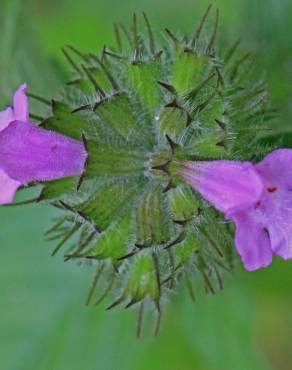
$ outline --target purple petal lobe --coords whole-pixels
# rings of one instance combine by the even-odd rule
[[[17,181],[12,179],[4,172],[0,169],[0,190],[1,188],[0,195],[0,205],[5,204],[12,202],[13,199],[16,191],[21,184],[21,183]]]
[[[13,121],[7,128],[0,132],[0,165],[2,169],[7,175],[15,180],[25,183],[32,180],[37,180],[41,181],[54,179],[67,176],[79,175],[82,173],[87,154],[82,142],[77,141],[56,133],[39,128],[28,122]]]
[[[292,149],[279,149],[272,152],[265,157],[262,161],[255,165],[255,167],[260,176],[265,180],[267,186],[272,187],[285,187],[291,190],[292,188]]]
[[[26,84],[22,84],[16,91],[13,98],[13,100],[14,120],[24,121],[28,121],[29,117],[28,98],[27,100],[26,92],[26,88],[27,88]]]
[[[14,119],[14,114],[13,109],[9,107],[9,108],[6,109],[0,112],[0,131],[1,131],[7,127]]]
[[[263,190],[263,185],[261,180],[251,163],[247,162],[238,162],[234,161],[218,160],[219,161],[201,162],[186,162],[182,172],[184,179],[192,186],[201,193],[204,198],[210,202],[219,210],[225,213],[226,217],[230,217],[232,213],[245,209],[256,203],[261,197]]]
[[[292,258],[292,193],[279,187],[274,193],[270,194],[269,193],[265,194],[262,200],[261,205],[259,208],[262,213],[262,218],[269,233],[271,242],[271,247],[274,253],[275,254],[280,256],[285,259]]]
[[[259,163],[255,167],[262,179],[265,187],[261,208],[266,227],[269,232],[271,243],[271,247],[275,254],[280,256],[285,259],[292,258],[292,149],[278,149],[269,154]]]
[[[250,271],[265,267],[271,263],[273,255],[268,234],[264,229],[263,224],[257,219],[257,215],[252,211],[239,212],[241,213],[234,214],[232,218],[236,225],[236,229],[235,242],[237,250],[241,257],[245,268]]]

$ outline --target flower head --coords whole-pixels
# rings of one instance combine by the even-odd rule
[[[101,53],[84,53],[69,45],[63,49],[64,55],[74,71],[72,78],[63,86],[61,95],[52,99],[51,107],[46,99],[37,99],[45,104],[44,114],[50,109],[49,116],[43,116],[40,128],[29,123],[25,86],[21,87],[14,96],[14,107],[2,112],[0,138],[0,186],[4,187],[1,202],[11,201],[18,186],[33,180],[51,180],[65,175],[70,178],[44,183],[36,201],[50,203],[63,211],[48,232],[50,239],[58,240],[52,254],[65,250],[66,260],[91,261],[97,272],[87,303],[94,297],[97,275],[102,291],[115,299],[110,308],[122,303],[127,306],[151,299],[160,315],[160,302],[184,280],[193,299],[192,286],[194,275],[200,276],[205,290],[212,293],[221,288],[225,272],[233,269],[234,254],[230,237],[230,224],[222,221],[223,217],[206,203],[200,201],[200,194],[180,179],[180,171],[185,162],[185,178],[208,200],[237,224],[237,245],[248,269],[253,269],[270,263],[272,253],[283,253],[285,243],[275,237],[283,234],[283,220],[280,232],[270,227],[265,205],[278,217],[282,216],[281,210],[277,211],[278,201],[271,208],[271,202],[264,198],[268,181],[258,168],[250,163],[223,161],[189,163],[196,158],[222,158],[246,155],[251,158],[259,153],[267,153],[267,146],[255,139],[276,127],[264,83],[237,66],[242,57],[239,49],[232,46],[223,59],[216,49],[218,10],[214,15],[213,29],[202,37],[204,26],[211,10],[209,5],[193,35],[185,35],[166,30],[167,41],[160,44],[146,15],[143,15],[143,33],[135,14],[130,27],[116,25],[115,32],[117,43],[115,47],[106,46]],[[274,190],[277,184],[268,184],[267,197],[277,197],[281,193]],[[86,144],[86,151],[79,141],[82,135]],[[271,245],[277,242],[280,246],[274,252]]]
[[[82,173],[87,153],[82,143],[54,132],[40,128],[29,122],[28,101],[25,93],[27,85],[23,84],[14,94],[13,103],[13,107],[9,107],[0,113],[0,204],[8,203],[12,201],[18,187],[31,181],[42,181],[56,179],[61,177],[78,175]]]
[[[236,227],[235,244],[247,270],[255,270],[271,263],[273,254],[280,256],[285,259],[292,258],[292,149],[278,149],[267,155],[262,161],[255,165],[248,162],[241,162],[220,160],[207,162],[186,162],[182,172],[184,179],[192,186],[207,200],[214,205],[217,209],[225,214],[226,218],[235,221]]]

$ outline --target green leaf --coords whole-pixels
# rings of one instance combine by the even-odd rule
[[[109,258],[114,261],[126,254],[127,249],[132,231],[132,226],[131,215],[127,217],[124,217],[118,221],[113,223],[103,232],[99,235],[97,240],[95,243],[86,254],[86,256],[90,256],[97,257],[101,259]]]
[[[139,205],[136,212],[136,230],[137,244],[146,247],[153,245],[157,245],[165,243],[169,238],[169,231],[168,218],[166,212],[165,201],[165,197],[160,187],[156,189],[151,188],[146,194]]]
[[[196,252],[200,250],[203,246],[202,242],[197,238],[193,232],[192,233],[188,233],[184,240],[180,243],[178,244],[176,249],[176,253],[175,253],[177,265],[183,264],[189,260],[194,254]]]
[[[205,70],[208,64],[209,60],[207,56],[199,55],[192,51],[186,50],[178,50],[176,58],[172,67],[171,77],[170,81],[179,95],[185,95],[191,91],[192,89],[196,87],[204,75]]]
[[[217,213],[215,209],[209,208],[204,210],[202,223],[200,226],[201,230],[201,234],[202,240],[205,240],[213,250],[218,257],[218,251],[224,254],[225,258],[225,261],[222,259],[221,263],[226,262],[231,266],[233,265],[234,251],[235,253],[234,242],[234,231],[230,222],[226,221],[223,215]],[[215,249],[214,249],[215,244],[216,245]]]
[[[177,108],[165,108],[161,113],[159,117],[158,124],[159,122],[159,130],[161,139],[165,137],[167,135],[174,139],[174,140],[177,139],[182,130],[186,127],[187,123],[187,117],[181,109]]]
[[[189,186],[185,185],[180,185],[173,189],[168,192],[168,197],[171,211],[175,220],[180,221],[188,220],[194,216],[198,212],[199,204],[198,200]]]
[[[102,89],[105,92],[109,92],[112,90],[112,86],[109,80],[102,69],[98,67],[86,67],[86,68],[92,77],[98,84]],[[87,95],[92,96],[96,96],[96,91],[92,83],[89,79],[84,78],[80,78],[70,82],[69,85],[74,87],[87,96]]]
[[[214,120],[215,118],[220,120],[224,112],[224,99],[217,95],[210,99],[210,100],[203,109],[199,112],[197,116],[197,120],[201,123],[202,126],[207,127],[212,127],[216,126],[216,124]],[[204,105],[204,102],[201,104]],[[207,97],[206,102],[208,99]]]
[[[183,150],[186,156],[190,160],[198,158],[196,157],[211,158],[219,158],[226,153],[225,145],[226,133],[221,130],[217,132],[206,133],[198,137],[194,137],[190,145]]]
[[[82,78],[78,78],[80,79],[76,79],[69,82],[68,85],[73,87],[77,89],[83,94],[86,96],[96,96],[96,92],[92,85],[92,84],[88,79]]]
[[[106,229],[113,221],[120,217],[125,215],[129,210],[142,190],[147,180],[143,177],[136,177],[126,181],[121,180],[106,184],[100,186],[90,198],[79,206],[75,207],[84,217],[89,219],[96,224],[97,229],[101,231]]]
[[[95,177],[104,176],[109,177],[134,175],[141,174],[145,171],[147,163],[147,157],[145,152],[136,151],[129,148],[118,147],[102,144],[92,141],[88,141],[86,145],[88,152],[88,158],[85,177]]]
[[[79,181],[79,177],[67,177],[59,179],[58,179],[46,182],[43,187],[41,193],[39,197],[39,200],[47,200],[57,198],[65,194],[66,193],[77,190],[76,189]]]
[[[52,101],[52,106],[53,116],[45,120],[41,125],[44,129],[52,130],[81,141],[81,136],[83,132],[91,135],[95,135],[95,129],[90,125],[89,118],[87,117],[85,112],[78,112],[72,113],[72,108],[66,104],[62,102],[56,101]]]
[[[131,267],[131,270],[129,274],[128,281],[126,289],[126,294],[131,296],[131,303],[137,302],[143,299],[144,297],[149,296],[154,302],[158,302],[160,294],[157,279],[153,258],[150,252],[144,251],[138,254],[135,258]]]
[[[142,127],[135,116],[131,107],[131,102],[129,98],[126,93],[118,93],[99,103],[96,108],[97,113],[104,123],[113,129],[126,140],[131,143],[135,143],[135,146],[145,146],[149,145],[150,135]]]
[[[151,125],[156,113],[160,106],[161,99],[160,90],[157,81],[159,81],[161,77],[161,72],[160,65],[157,61],[153,60],[152,61],[137,63],[132,63],[128,65],[128,71],[132,86],[142,107],[145,106],[147,110],[148,124]]]

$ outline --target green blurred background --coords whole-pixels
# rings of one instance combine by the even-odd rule
[[[173,296],[165,307],[160,336],[155,339],[148,328],[152,323],[151,316],[146,319],[144,336],[140,339],[135,338],[135,311],[119,309],[106,313],[104,307],[85,307],[85,297],[92,272],[90,268],[72,263],[64,263],[61,258],[50,258],[50,244],[44,241],[43,234],[55,212],[50,207],[34,206],[1,208],[0,256],[0,370],[263,370],[267,369],[292,370],[292,261],[286,262],[276,259],[269,268],[251,274],[240,269],[226,282],[224,291],[214,296],[199,295],[197,304],[192,304],[185,291]],[[192,31],[198,19],[208,4],[205,0],[6,0],[0,0],[0,106],[9,104],[11,93],[21,81],[27,81],[31,90],[49,98],[55,92],[68,73],[59,48],[69,43],[83,50],[100,50],[104,44],[113,42],[112,24],[116,21],[130,22],[131,13],[146,11],[156,29],[162,30],[166,25],[175,30]],[[257,57],[259,75],[265,74],[274,105],[280,109],[277,137],[283,145],[292,147],[291,104],[291,60],[292,8],[290,0],[214,0],[214,5],[220,7],[221,19],[220,39],[223,45],[242,37],[243,50],[251,50]]]

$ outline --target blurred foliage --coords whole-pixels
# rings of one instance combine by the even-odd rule
[[[255,273],[239,271],[226,286],[223,292],[213,296],[198,294],[197,303],[193,305],[185,292],[173,297],[165,312],[160,337],[153,338],[151,316],[145,320],[142,339],[136,340],[133,312],[121,310],[104,312],[104,307],[84,307],[90,269],[50,258],[49,245],[44,243],[42,232],[46,229],[53,211],[46,207],[28,206],[22,209],[1,207],[0,324],[0,369],[11,370],[195,370],[254,370],[269,369],[290,370],[292,361],[292,319],[291,315],[292,263],[278,260],[269,268]],[[67,76],[59,48],[69,43],[83,50],[99,50],[105,42],[113,42],[112,25],[113,21],[128,21],[132,12],[146,11],[153,23],[161,28],[170,25],[172,29],[192,30],[208,2],[201,0],[145,0],[121,2],[110,0],[0,0],[0,97],[1,107],[9,103],[12,90],[25,79],[33,91],[48,97]],[[221,37],[223,46],[241,36],[244,48],[249,48],[256,54],[259,73],[265,70],[273,101],[280,111],[279,132],[289,132],[280,136],[286,146],[292,146],[291,121],[291,107],[288,102],[291,97],[291,80],[288,74],[291,52],[292,8],[289,0],[218,0],[213,3],[220,6],[221,18]]]

